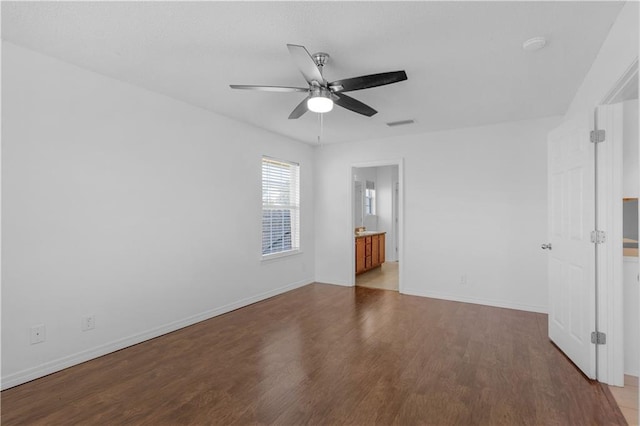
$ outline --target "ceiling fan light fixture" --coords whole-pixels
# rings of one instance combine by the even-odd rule
[[[307,107],[310,111],[318,113],[325,113],[331,111],[333,108],[334,101],[331,98],[331,94],[327,89],[321,88],[321,89],[313,91],[307,101]]]

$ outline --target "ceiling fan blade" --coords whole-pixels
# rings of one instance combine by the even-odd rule
[[[236,89],[255,90],[259,91],[282,92],[307,92],[310,90],[307,88],[288,87],[280,86],[267,86],[245,85],[230,85],[231,88]]]
[[[365,104],[357,100],[342,93],[338,93],[333,96],[335,104],[352,111],[369,117],[376,115],[377,111]]]
[[[295,109],[292,111],[288,118],[291,119],[296,119],[300,117],[305,113],[307,112],[307,103],[308,97],[306,97],[301,103],[297,105]]]
[[[345,92],[375,87],[394,83],[407,80],[407,76],[405,71],[395,71],[393,72],[388,72],[357,77],[340,80],[329,83],[330,89],[335,92]]]
[[[297,45],[287,44],[290,53],[294,61],[308,83],[311,84],[314,80],[321,84],[324,82],[322,75],[315,62],[305,47]]]

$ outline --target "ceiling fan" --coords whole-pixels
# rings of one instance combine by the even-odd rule
[[[234,89],[238,89],[279,92],[306,92],[307,96],[291,113],[288,118],[293,119],[299,118],[308,110],[319,113],[325,113],[332,109],[334,103],[348,110],[370,117],[377,113],[375,109],[345,94],[347,92],[385,85],[407,80],[406,71],[395,71],[368,75],[328,82],[323,78],[323,68],[329,58],[328,54],[321,52],[310,55],[305,46],[286,44],[292,57],[308,84],[308,88],[277,86],[229,85]]]

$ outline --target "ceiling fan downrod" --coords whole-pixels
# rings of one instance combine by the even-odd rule
[[[317,66],[321,74],[324,78],[323,73],[323,69],[324,65],[329,61],[330,55],[326,53],[322,52],[317,52],[312,55],[312,58]]]

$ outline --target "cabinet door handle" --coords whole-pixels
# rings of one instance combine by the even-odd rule
[[[542,244],[541,247],[543,250],[549,249],[547,250],[552,250],[552,244],[550,243],[546,243],[548,244]]]

